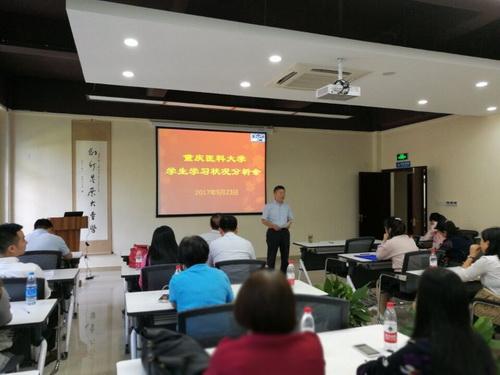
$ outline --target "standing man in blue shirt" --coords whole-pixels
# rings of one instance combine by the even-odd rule
[[[279,247],[281,259],[281,271],[285,273],[288,265],[290,242],[290,237],[289,228],[293,220],[293,214],[288,204],[284,203],[285,197],[285,186],[279,185],[273,189],[274,197],[273,202],[266,204],[263,211],[261,221],[268,229],[266,235],[266,241],[268,249],[267,254],[267,264],[269,268],[275,268],[276,255]]]

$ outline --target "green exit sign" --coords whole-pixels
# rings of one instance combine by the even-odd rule
[[[409,156],[408,155],[410,154],[406,153],[398,153],[396,159],[398,161],[404,161],[408,160]]]

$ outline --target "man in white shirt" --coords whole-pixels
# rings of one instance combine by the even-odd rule
[[[222,237],[221,236],[219,229],[219,225],[220,221],[222,215],[220,214],[213,214],[210,219],[210,223],[211,231],[201,234],[200,237],[201,237],[209,244],[213,241]]]
[[[26,241],[22,230],[22,226],[17,224],[2,224],[0,227],[0,278],[26,278],[30,272],[33,272],[37,278],[45,278],[44,272],[42,270],[39,266],[33,263],[21,263],[17,257],[24,254],[26,246]],[[49,298],[51,291],[46,280],[45,281],[45,298]]]
[[[54,234],[54,228],[52,222],[48,219],[38,219],[34,225],[34,231],[26,236],[27,243],[26,248],[26,252],[41,250],[52,250],[61,252],[63,258],[67,260],[71,259],[72,255],[70,250],[63,239],[61,237]]]
[[[255,253],[252,244],[247,240],[237,235],[237,218],[231,215],[223,215],[220,220],[219,226],[220,226],[219,230],[222,236],[222,237],[211,242],[209,246],[210,250],[208,260],[208,264],[212,266],[221,261],[255,259]]]

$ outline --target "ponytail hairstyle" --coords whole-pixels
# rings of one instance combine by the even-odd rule
[[[393,238],[393,237],[401,235],[406,234],[406,226],[403,221],[399,218],[395,217],[390,217],[384,221],[384,227],[389,235],[389,238]]]

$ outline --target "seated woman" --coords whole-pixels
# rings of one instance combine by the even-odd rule
[[[436,212],[432,212],[429,217],[429,229],[425,235],[420,238],[420,241],[432,241],[432,248],[438,250],[441,246],[445,239],[444,235],[440,232],[436,230],[436,226],[438,223],[442,223],[447,221],[446,217]]]
[[[376,253],[377,259],[384,260],[392,259],[392,267],[395,272],[401,272],[405,253],[419,250],[414,240],[406,234],[406,226],[400,218],[390,217],[384,223],[385,232],[384,234],[383,241],[378,247]]]
[[[435,268],[426,270],[420,279],[416,303],[416,313],[414,330],[411,338],[405,346],[387,358],[383,357],[360,366],[357,371],[357,375],[402,374],[418,374],[422,375],[439,374],[470,375],[494,375],[496,371],[491,350],[480,336],[473,331],[470,322],[468,301],[463,283],[455,273],[442,268]]]
[[[405,254],[409,252],[420,251],[413,239],[406,234],[406,227],[402,220],[394,217],[389,217],[384,223],[385,231],[383,241],[378,247],[376,253],[377,259],[382,260],[392,260],[392,267],[395,272],[401,272],[403,265]],[[399,290],[399,281],[391,278],[382,278],[382,284],[378,287],[381,291],[378,302],[379,313],[383,314],[385,310],[387,300]]]
[[[232,302],[234,297],[228,277],[223,271],[210,267],[206,264],[209,253],[209,247],[206,241],[202,238],[198,236],[192,236],[183,238],[179,246],[179,253],[180,261],[186,268],[184,271],[173,276],[169,284],[169,299],[178,312],[180,312],[190,309],[198,308]]]
[[[445,222],[439,222],[436,226],[436,230],[444,235],[445,239],[440,248],[444,253],[444,262],[445,266],[459,266],[466,260],[470,247],[474,242],[469,238],[460,234],[459,230],[452,221],[447,221]]]
[[[178,263],[178,247],[173,230],[168,226],[159,226],[153,233],[151,244],[147,253],[143,260],[141,268],[148,266],[154,265],[174,263]],[[142,274],[139,280],[139,285],[142,289]]]
[[[296,322],[295,307],[295,299],[292,291],[284,276],[281,272],[263,270],[252,273],[240,289],[235,305],[235,318],[240,325],[248,329],[249,333],[237,339],[225,339],[220,342],[204,375],[228,375],[232,374],[245,375],[264,374],[311,375],[324,374],[324,363],[322,347],[318,337],[313,333],[293,333]]]
[[[476,294],[475,298],[494,301],[500,303],[500,227],[494,227],[484,230],[481,234],[481,241],[479,245],[472,245],[469,251],[469,255],[467,259],[457,271],[457,273],[463,281],[471,282],[480,278],[483,289]],[[500,325],[500,308],[490,307],[482,305],[477,305],[475,309],[475,314],[481,316],[486,316],[491,317],[496,325]]]
[[[147,266],[161,264],[178,263],[178,247],[173,230],[168,226],[159,226],[153,233],[152,240],[147,254],[144,260],[144,266]]]

